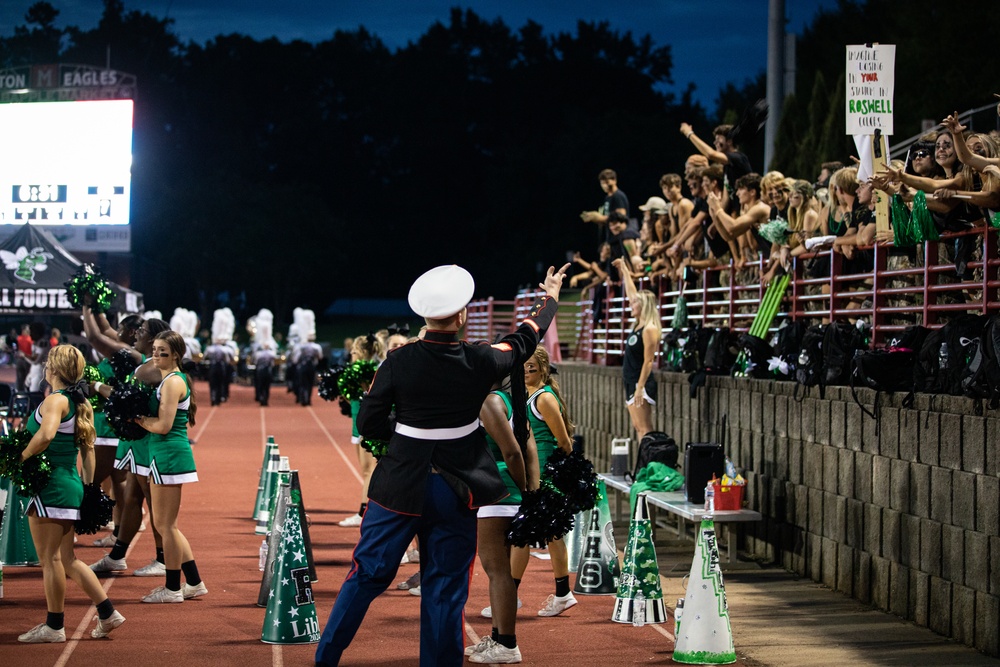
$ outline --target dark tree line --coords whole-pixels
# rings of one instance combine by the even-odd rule
[[[266,305],[281,313],[303,304],[320,310],[340,296],[402,296],[414,275],[435,264],[455,261],[475,269],[481,294],[512,295],[519,283],[530,282],[540,264],[558,263],[569,248],[593,253],[597,234],[576,216],[602,200],[595,176],[604,167],[615,168],[635,207],[658,190],[661,173],[679,170],[692,147],[677,133],[680,121],[692,122],[704,138],[717,122],[732,121],[749,102],[763,95],[764,77],[723,88],[712,117],[692,99],[691,85],[680,96],[664,92],[674,84],[671,49],[600,23],[579,22],[575,32],[547,36],[536,22],[515,29],[458,9],[408,46],[393,51],[367,30],[338,31],[320,43],[261,41],[237,34],[220,35],[204,44],[181,42],[170,20],[127,9],[121,0],[107,0],[97,27],[56,29],[57,8],[46,1],[33,5],[11,37],[0,40],[0,67],[53,62],[103,64],[110,53],[111,67],[137,76],[133,179],[134,286],[154,305],[194,304],[208,311],[215,294],[246,292],[250,311]],[[897,42],[897,128],[923,117],[938,117],[966,98],[980,100],[993,67],[964,71],[954,63],[968,62],[924,31],[919,40],[908,37],[889,0],[871,0],[863,6],[848,2],[818,17],[798,46],[801,103],[794,100],[776,162],[808,165],[808,177],[821,160],[846,157],[847,143],[835,121],[838,72],[843,72],[843,44],[865,40]],[[952,19],[927,0],[915,0],[906,9],[915,27],[921,11],[934,11],[933,32],[939,36]],[[748,147],[754,165],[761,165],[762,144]],[[983,47],[974,58],[992,63],[997,53]],[[912,56],[923,76],[905,68]],[[866,28],[877,14],[879,30]]]
[[[591,251],[596,232],[579,221],[577,213],[600,203],[596,173],[609,166],[618,170],[623,188],[636,200],[657,192],[659,174],[680,165],[689,148],[677,141],[676,126],[683,119],[708,127],[705,111],[691,101],[690,90],[677,99],[661,91],[672,82],[670,49],[601,24],[580,22],[575,34],[544,35],[542,26],[530,22],[518,29],[458,9],[407,47],[392,51],[366,30],[336,33],[321,43],[260,41],[238,34],[221,35],[204,44],[181,43],[169,20],[127,9],[121,0],[107,0],[97,27],[56,29],[57,8],[45,1],[32,6],[12,37],[0,41],[0,65],[54,62],[105,63],[109,47],[112,67],[138,76],[133,175],[134,284],[154,304],[184,304],[225,291],[247,293],[251,310],[266,305],[279,311],[305,304],[321,309],[338,296],[403,295],[412,277],[436,263],[457,262],[475,268],[482,293],[512,294],[520,282],[532,280],[538,264],[559,262],[569,248]]]

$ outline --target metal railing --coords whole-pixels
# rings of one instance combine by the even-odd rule
[[[874,271],[845,275],[843,255],[829,250],[803,255],[793,260],[790,270],[793,276],[770,330],[775,332],[785,319],[806,320],[812,323],[864,319],[870,328],[873,345],[882,345],[912,323],[936,329],[956,313],[1000,313],[1000,259],[997,255],[998,230],[988,226],[957,233],[942,234],[939,241],[920,244],[906,253],[909,261],[896,261],[891,269],[889,257],[904,251],[883,245],[860,249],[872,253]],[[661,320],[665,331],[671,329],[680,295],[686,300],[688,326],[725,327],[738,334],[749,330],[767,288],[758,281],[762,263],[736,272],[732,264],[701,270],[693,285],[683,286],[662,277],[640,280],[639,289],[649,289],[659,295]],[[568,350],[576,359],[602,365],[620,365],[625,340],[630,330],[630,314],[621,285],[611,283],[606,291],[601,321],[596,321],[592,290],[574,299],[571,293],[560,302],[560,340],[576,342]],[[483,300],[471,303],[467,338],[493,339],[484,332],[507,333],[525,316],[537,293],[522,290],[514,301]],[[963,276],[958,276],[948,248],[965,236],[976,248]],[[827,257],[831,268],[828,275],[815,276],[812,269],[824,261]]]

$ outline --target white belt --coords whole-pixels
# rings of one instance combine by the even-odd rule
[[[479,419],[469,424],[461,427],[428,429],[414,427],[403,424],[397,422],[395,428],[396,433],[409,437],[422,440],[450,440],[462,438],[475,432],[479,425]]]

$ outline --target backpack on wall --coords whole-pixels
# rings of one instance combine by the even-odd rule
[[[774,375],[769,369],[769,361],[774,355],[772,348],[765,340],[748,333],[742,333],[738,340],[739,353],[736,364],[733,368],[734,375],[742,375],[760,379],[770,378]]]
[[[852,362],[856,352],[867,348],[867,341],[861,330],[856,326],[846,322],[833,322],[826,328],[822,345],[823,369],[820,381],[821,387],[848,384],[851,377]]]
[[[821,325],[813,325],[806,330],[802,337],[796,365],[795,378],[797,383],[796,390],[796,396],[800,385],[807,388],[820,384],[823,368],[823,343],[825,335],[825,327]]]
[[[669,329],[664,332],[662,344],[662,356],[660,362],[661,368],[666,371],[677,372],[681,370],[682,352],[680,345],[680,331],[677,329]]]
[[[905,407],[912,407],[914,388],[914,370],[917,363],[918,353],[929,332],[924,326],[914,325],[905,329],[899,337],[892,340],[887,348],[860,352],[853,359],[850,383],[853,398],[866,414],[876,419],[879,417],[879,393],[909,392],[902,402]],[[872,410],[868,410],[860,401],[855,390],[859,386],[876,390],[875,402]]]
[[[964,395],[976,397],[976,379],[983,361],[983,353],[980,347],[989,316],[965,314],[954,318],[941,328],[928,334],[918,354],[914,374],[914,383],[916,391],[947,394],[958,396]]]
[[[783,380],[795,380],[799,354],[802,346],[803,337],[809,326],[802,320],[786,320],[774,335],[771,343],[774,356],[778,361],[778,365],[774,372],[775,378]]]
[[[972,382],[972,388],[974,392],[983,397],[989,399],[989,408],[994,409],[1000,408],[1000,314],[995,314],[988,319],[983,331],[979,347],[981,362],[977,374]]]
[[[643,436],[638,447],[636,461],[632,473],[626,473],[625,477],[630,481],[634,482],[642,468],[652,462],[659,462],[676,469],[679,456],[679,449],[675,441],[667,434],[657,431],[650,431]]]
[[[736,360],[736,352],[730,339],[730,330],[724,327],[715,329],[702,328],[702,335],[708,338],[701,367],[689,376],[690,390],[689,394],[692,399],[696,397],[698,387],[704,386],[707,375],[729,374],[733,367]]]
[[[708,374],[729,374],[736,359],[736,354],[732,345],[729,329],[724,327],[712,330],[704,358],[704,368]]]
[[[668,329],[663,337],[663,356],[661,360],[661,365],[664,370],[675,372],[685,372],[690,373],[700,369],[704,356],[704,350],[707,346],[708,341],[707,334],[698,326],[680,329],[676,328]]]

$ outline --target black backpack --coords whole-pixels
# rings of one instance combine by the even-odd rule
[[[769,369],[769,360],[774,356],[771,346],[764,340],[748,333],[742,333],[738,340],[739,353],[736,364],[733,368],[734,375],[747,376],[760,379],[769,378],[774,375]]]
[[[795,376],[797,384],[807,388],[820,384],[823,368],[823,343],[825,335],[825,327],[821,325],[813,325],[808,328],[803,335],[796,365]],[[799,390],[796,386],[796,395]]]
[[[679,449],[673,438],[663,432],[651,431],[643,435],[638,448],[635,466],[632,473],[626,473],[625,477],[634,482],[642,468],[652,462],[659,462],[676,469],[679,455]]]
[[[957,395],[977,396],[975,380],[983,363],[982,339],[989,316],[965,314],[954,318],[941,328],[928,334],[917,356],[917,363],[914,369],[914,384],[916,391]]]
[[[879,411],[879,393],[909,392],[902,404],[907,407],[913,406],[914,374],[918,353],[929,333],[928,329],[919,325],[913,325],[905,329],[900,336],[892,340],[886,348],[860,352],[854,358],[852,364],[851,384],[852,396],[865,413],[877,419]],[[871,412],[860,402],[855,390],[858,386],[871,388],[876,391],[875,403]]]
[[[697,389],[705,384],[707,375],[730,374],[736,361],[736,353],[735,348],[731,346],[730,333],[729,328],[708,329],[704,327],[701,331],[703,336],[707,335],[707,345],[705,349],[702,364],[699,369],[689,375],[690,391],[690,396],[693,400],[697,395]]]
[[[732,345],[729,329],[724,327],[712,330],[704,358],[704,368],[708,374],[729,374],[736,359],[736,354]]]
[[[689,373],[693,373],[702,369],[712,333],[711,329],[696,326],[686,329],[683,337],[681,371]]]
[[[979,348],[979,352],[982,356],[978,372],[972,383],[974,392],[985,398],[989,398],[989,408],[994,409],[1000,408],[1000,314],[995,314],[988,319],[984,328]]]
[[[683,350],[680,344],[683,335],[680,329],[668,329],[665,333],[663,339],[663,346],[661,362],[661,368],[666,371],[677,372],[682,371],[683,354]]]
[[[779,367],[775,369],[774,374],[777,379],[788,380],[795,380],[798,361],[804,335],[809,327],[804,320],[786,320],[773,337],[772,344],[774,356],[780,360]]]
[[[851,376],[852,363],[856,352],[867,348],[867,342],[863,333],[858,327],[846,322],[832,322],[826,329],[822,345],[823,369],[820,381],[821,387],[849,384]]]

